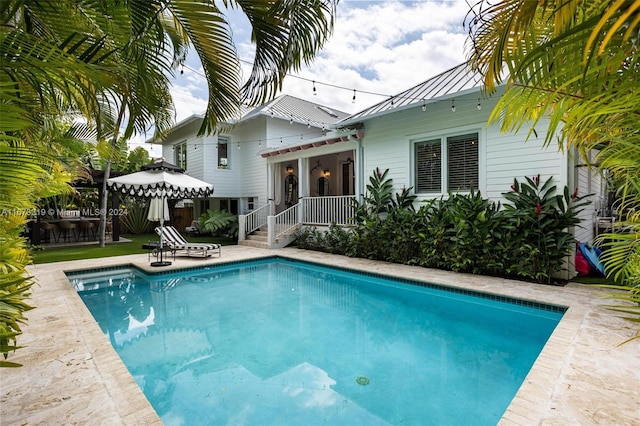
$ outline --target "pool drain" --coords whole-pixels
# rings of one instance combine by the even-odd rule
[[[359,376],[358,378],[357,376],[356,382],[360,385],[368,385],[370,382],[369,378],[368,378],[364,376]]]

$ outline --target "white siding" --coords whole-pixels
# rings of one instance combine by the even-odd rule
[[[267,117],[261,116],[240,125],[234,129],[234,137],[239,141],[245,141],[240,143],[240,150],[235,149],[239,155],[240,166],[242,171],[239,182],[239,192],[238,196],[244,198],[253,197],[257,197],[254,201],[254,208],[259,208],[267,203],[267,160],[260,156],[259,152],[266,147],[265,136],[265,128]]]
[[[456,113],[451,111],[451,101],[442,101],[427,106],[427,110],[423,112],[420,106],[412,109],[386,115],[366,122],[364,144],[365,149],[363,177],[366,182],[374,169],[378,167],[383,171],[388,168],[396,191],[406,187],[414,186],[413,169],[413,142],[427,139],[471,132],[478,132],[480,140],[479,157],[479,188],[484,196],[497,201],[502,199],[501,193],[508,191],[515,177],[522,181],[524,177],[540,174],[542,179],[553,176],[558,187],[562,188],[566,183],[566,174],[567,160],[558,150],[556,146],[543,148],[544,129],[537,128],[538,137],[533,136],[525,143],[527,129],[523,129],[519,134],[505,134],[500,132],[499,126],[486,127],[487,120],[495,101],[482,99],[482,110],[477,109],[477,93],[455,99]]]

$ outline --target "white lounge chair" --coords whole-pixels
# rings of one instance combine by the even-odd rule
[[[174,255],[178,252],[190,257],[207,257],[217,253],[219,258],[221,255],[221,247],[219,244],[209,243],[189,243],[173,226],[155,227],[156,233],[162,237],[163,244],[170,248]]]

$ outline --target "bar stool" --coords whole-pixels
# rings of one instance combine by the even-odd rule
[[[55,233],[56,225],[45,221],[40,222],[40,229],[45,232],[44,233],[44,242],[50,242],[51,238],[51,235],[53,235],[54,241],[58,242],[58,238],[57,238]]]
[[[70,232],[72,232],[75,240],[78,241],[78,238],[76,232],[76,225],[70,221],[62,220],[58,223],[59,230],[58,239],[64,235],[64,242],[67,242],[68,239],[70,239]]]
[[[91,239],[95,241],[96,233],[95,227],[94,223],[86,220],[79,220],[78,225],[82,234],[83,239],[86,241],[88,240],[89,234],[91,234]]]

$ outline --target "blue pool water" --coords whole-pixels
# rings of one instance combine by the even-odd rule
[[[169,274],[147,276],[134,268],[69,274],[70,280],[165,425],[321,425],[493,425],[501,417],[561,317],[563,308],[546,307],[542,309],[387,280],[378,277],[276,258]]]

